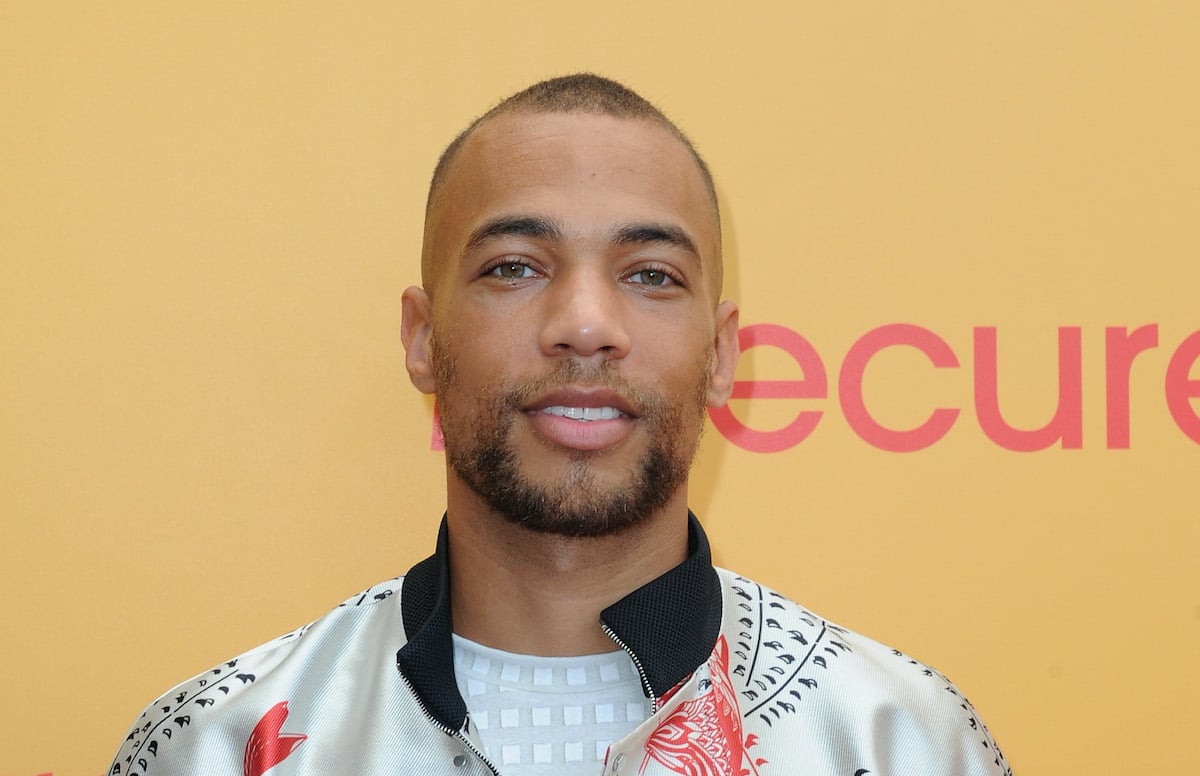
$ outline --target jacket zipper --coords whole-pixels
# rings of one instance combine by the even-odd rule
[[[636,668],[646,695],[651,701],[651,716],[659,710],[659,699],[654,693],[653,689],[647,677],[642,663],[638,657],[615,633],[606,623],[601,622],[603,632],[623,650],[632,660]]]
[[[417,701],[422,712],[433,725],[445,734],[462,742],[489,770],[495,776],[500,776],[499,772],[482,751],[477,747],[460,730],[455,730],[444,724],[431,714],[411,683],[402,671],[397,671],[411,694]]]

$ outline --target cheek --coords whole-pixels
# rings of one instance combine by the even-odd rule
[[[494,324],[488,327],[474,328],[466,326],[455,327],[454,331],[434,340],[433,361],[440,389],[452,388],[467,394],[477,394],[482,388],[502,386],[506,381],[506,375],[511,373],[515,364],[520,364],[523,360],[516,356],[512,343],[498,326]]]
[[[640,345],[643,357],[658,367],[666,379],[672,379],[676,374],[692,376],[703,370],[713,352],[713,338],[707,334],[712,330],[712,321],[697,316],[668,326],[647,324],[641,327]]]

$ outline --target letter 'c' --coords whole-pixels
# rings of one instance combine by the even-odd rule
[[[949,345],[932,331],[915,325],[896,323],[879,327],[866,333],[852,345],[843,363],[839,377],[839,397],[844,416],[851,427],[863,440],[880,449],[892,452],[911,452],[925,448],[939,441],[952,427],[959,413],[958,409],[936,408],[924,423],[912,430],[898,430],[886,428],[873,419],[866,407],[862,389],[865,370],[871,358],[884,348],[896,345],[906,345],[916,348],[928,356],[934,367],[959,367],[959,361]]]

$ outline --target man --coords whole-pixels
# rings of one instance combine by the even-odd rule
[[[166,694],[138,719],[109,772],[116,774],[436,774],[769,776],[883,774],[1004,774],[1009,767],[970,705],[942,676],[902,655],[817,617],[771,590],[712,566],[707,540],[687,505],[687,475],[708,407],[728,400],[737,359],[737,309],[721,298],[721,229],[711,176],[690,143],[657,109],[619,84],[588,74],[544,81],[510,98],[471,125],[445,152],[435,171],[427,205],[421,287],[404,291],[402,332],[408,371],[417,389],[436,394],[447,451],[447,507],[434,554],[403,577],[368,590],[309,626],[214,669]]]

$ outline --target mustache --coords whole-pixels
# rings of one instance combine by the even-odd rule
[[[636,385],[618,371],[610,361],[582,363],[571,358],[559,362],[553,367],[537,377],[514,384],[507,385],[499,397],[508,408],[518,410],[538,397],[558,389],[574,387],[600,388],[619,394],[641,415],[660,410],[665,403],[663,398]]]

